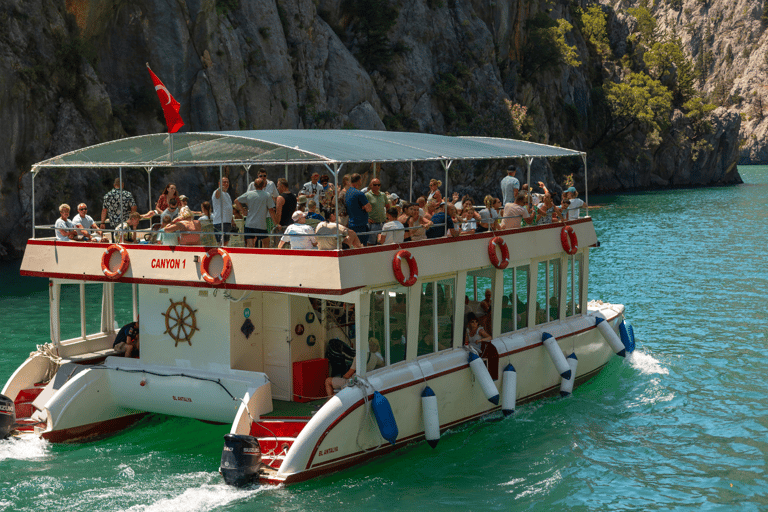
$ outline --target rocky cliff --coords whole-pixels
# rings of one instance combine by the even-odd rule
[[[0,257],[17,257],[31,231],[32,163],[57,154],[113,138],[165,131],[162,115],[144,63],[148,63],[180,102],[186,130],[290,128],[353,128],[410,130],[457,134],[467,133],[517,137],[585,150],[589,155],[590,190],[602,191],[667,186],[685,186],[740,182],[736,168],[739,130],[756,130],[762,125],[742,118],[731,107],[708,111],[694,123],[682,107],[671,108],[660,132],[638,122],[616,134],[609,121],[618,115],[601,99],[605,85],[629,80],[620,60],[628,53],[626,41],[637,29],[637,19],[625,13],[628,2],[603,6],[611,49],[599,52],[584,30],[586,3],[534,0],[182,0],[7,0],[0,8],[3,29],[0,33],[0,121],[3,127],[0,146],[0,210],[8,221],[0,227]],[[112,173],[47,171],[35,179],[36,223],[49,224],[55,221],[58,203],[88,201],[92,214],[100,212],[102,194],[111,187]],[[451,168],[451,184],[480,198],[487,191],[495,191],[502,171],[498,166],[460,164]],[[145,172],[127,171],[127,181],[143,211],[156,198],[165,182],[180,175],[163,171],[152,172],[152,198],[148,197]],[[185,176],[181,189],[198,205],[214,187],[217,171]],[[556,186],[569,174],[582,175],[581,162],[557,163],[552,167],[536,162],[533,176]],[[383,170],[384,188],[407,195],[407,169],[395,166]],[[682,14],[663,4],[655,12],[661,31],[678,27]],[[428,166],[417,170],[414,187],[420,191],[439,170]],[[231,170],[236,188],[244,188],[244,170]],[[306,169],[291,174],[291,183],[304,180]],[[763,51],[755,50],[753,59],[765,61]],[[712,82],[708,77],[701,86],[705,92]],[[754,19],[754,8],[742,17]],[[699,9],[702,1],[686,0]]]

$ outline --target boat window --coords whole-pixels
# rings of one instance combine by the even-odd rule
[[[451,348],[453,339],[455,287],[454,279],[446,279],[437,281],[421,283],[421,298],[418,337],[418,345],[417,356],[423,355],[445,349]]]
[[[546,261],[542,261],[538,263],[537,284],[536,324],[542,324],[559,318],[560,274],[560,258]]]
[[[527,310],[529,286],[530,267],[526,265],[515,267],[508,267],[503,271],[504,281],[504,290],[502,298],[502,322],[501,329],[502,333],[509,332],[527,327]]]
[[[91,283],[85,284],[62,284],[60,290],[60,302],[59,315],[61,340],[65,341],[100,332],[101,324],[102,285]]]
[[[379,343],[381,354],[387,365],[396,363],[405,360],[406,356],[405,349],[405,334],[407,330],[407,312],[406,301],[407,293],[404,287],[385,289],[371,292],[371,301],[369,325],[369,338],[375,338]]]
[[[566,316],[578,315],[581,311],[581,290],[582,268],[582,260],[583,254],[579,253],[568,258],[567,265],[567,291]]]
[[[406,301],[407,293],[404,287],[388,290],[389,302],[389,347],[385,360],[389,365],[406,359],[406,348],[405,344],[407,328],[407,303]]]

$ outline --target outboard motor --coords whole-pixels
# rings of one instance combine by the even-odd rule
[[[8,438],[16,422],[14,401],[4,395],[0,395],[0,440]]]
[[[225,441],[219,470],[227,484],[238,487],[242,487],[258,481],[258,474],[261,463],[261,454],[258,441],[255,437],[247,435],[226,434],[224,437]]]

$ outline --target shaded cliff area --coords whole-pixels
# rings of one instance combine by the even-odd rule
[[[694,186],[740,183],[736,168],[743,117],[731,107],[714,105],[707,94],[708,80],[689,86],[681,78],[697,61],[685,39],[677,44],[684,54],[648,64],[643,56],[659,54],[655,45],[680,40],[674,29],[674,2],[630,14],[631,2],[598,4],[559,1],[399,0],[7,0],[0,8],[0,67],[3,84],[0,88],[0,210],[8,221],[0,227],[0,258],[18,257],[31,233],[32,164],[57,154],[115,138],[165,131],[162,114],[144,63],[148,63],[181,103],[186,131],[286,128],[348,128],[401,130],[523,138],[587,151],[591,191],[614,191],[671,186]],[[59,204],[86,201],[94,218],[101,212],[101,196],[110,188],[116,172],[44,171],[33,180],[37,224],[53,224]],[[194,207],[209,197],[218,176],[218,168],[194,172],[154,170],[149,198],[146,171],[126,170],[127,188],[134,193],[141,211],[147,211],[167,181],[175,181]],[[505,163],[456,164],[450,169],[450,189],[472,194],[479,201],[488,192],[496,194]],[[583,165],[575,159],[550,164],[534,161],[533,176],[558,189],[571,174],[583,191]],[[386,165],[381,173],[385,189],[407,196],[408,167]],[[444,176],[438,165],[415,168],[414,189],[424,191],[429,178]],[[236,193],[245,189],[245,169],[228,169]],[[290,183],[305,181],[309,169],[294,169],[289,176]],[[645,10],[651,16],[655,28],[648,36]],[[745,13],[750,20],[762,12]]]

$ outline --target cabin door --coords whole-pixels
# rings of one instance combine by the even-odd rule
[[[263,369],[272,384],[272,393],[274,399],[290,401],[292,396],[292,385],[290,343],[290,305],[289,296],[281,294],[264,293],[262,305],[263,339]]]

